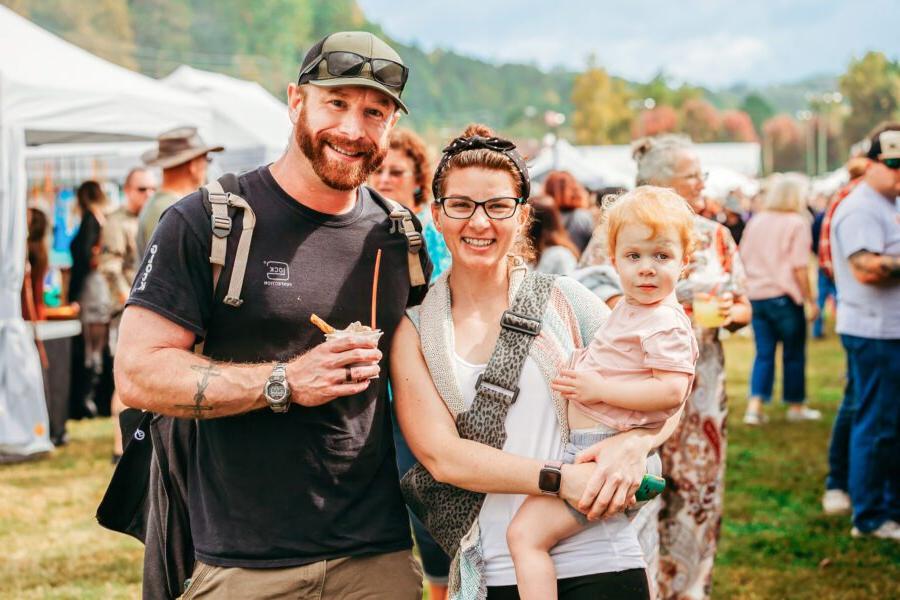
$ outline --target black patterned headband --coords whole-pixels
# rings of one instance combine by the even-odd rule
[[[436,169],[432,184],[433,198],[439,198],[439,192],[438,185],[441,173],[446,167],[449,161],[454,155],[471,150],[485,149],[500,153],[509,158],[513,163],[518,172],[521,185],[521,197],[526,200],[530,197],[530,178],[524,161],[512,142],[496,137],[485,137],[477,135],[470,137],[458,137],[443,149],[443,155]]]

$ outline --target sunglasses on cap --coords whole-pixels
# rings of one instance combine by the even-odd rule
[[[879,161],[883,164],[890,169],[896,170],[900,169],[900,158],[886,158]]]
[[[323,54],[300,73],[299,83],[302,84],[310,80],[319,80],[324,79],[318,73],[318,66],[325,60],[327,73],[334,78],[347,77],[354,77],[360,75],[364,65],[369,64],[371,69],[371,78],[380,83],[391,88],[402,89],[408,78],[409,69],[404,65],[392,60],[387,59],[366,57],[349,51],[332,51]]]

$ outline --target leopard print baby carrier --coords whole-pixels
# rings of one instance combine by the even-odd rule
[[[510,307],[501,317],[501,332],[485,371],[477,381],[475,398],[470,408],[457,414],[456,423],[460,437],[501,449],[506,441],[505,421],[509,407],[518,399],[518,381],[533,340],[541,332],[541,323],[555,280],[555,276],[537,273],[527,273]],[[476,521],[486,495],[438,482],[421,464],[417,463],[402,477],[401,488],[407,505],[423,523],[436,541],[448,555],[455,556],[463,539]]]

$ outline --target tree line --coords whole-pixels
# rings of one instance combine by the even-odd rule
[[[824,135],[827,165],[834,168],[845,160],[848,150],[878,121],[900,117],[900,64],[875,51],[852,61],[835,83],[841,97],[805,93],[793,89],[790,103],[755,89],[712,90],[686,84],[675,85],[662,72],[647,82],[632,82],[610,75],[592,56],[581,73],[559,69],[546,72],[527,64],[493,64],[440,49],[429,52],[391,40],[378,24],[369,20],[354,0],[93,0],[87,3],[64,0],[0,0],[3,4],[41,26],[103,58],[159,79],[182,64],[256,81],[283,100],[287,82],[294,80],[306,50],[327,33],[338,30],[367,30],[385,38],[396,47],[414,74],[403,96],[413,110],[407,122],[433,140],[443,140],[470,121],[483,121],[515,138],[540,138],[549,128],[543,117],[548,110],[568,117],[557,132],[582,144],[620,144],[641,136],[672,132],[689,134],[696,142],[761,142],[768,152],[768,166],[777,170],[805,170]]]

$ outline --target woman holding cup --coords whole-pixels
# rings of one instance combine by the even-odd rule
[[[633,154],[638,168],[636,184],[670,187],[687,201],[695,212],[694,231],[697,246],[676,290],[677,297],[693,320],[699,351],[694,389],[687,401],[680,426],[659,450],[668,484],[661,501],[651,501],[637,516],[635,524],[641,527],[641,542],[648,565],[648,574],[659,586],[659,598],[709,598],[723,505],[726,446],[725,427],[727,412],[724,353],[719,337],[720,328],[735,330],[748,325],[751,315],[750,304],[744,294],[744,271],[733,237],[723,225],[699,215],[704,206],[703,193],[705,176],[689,138],[675,134],[638,140]],[[601,247],[592,242],[585,251],[594,265],[609,263]]]

